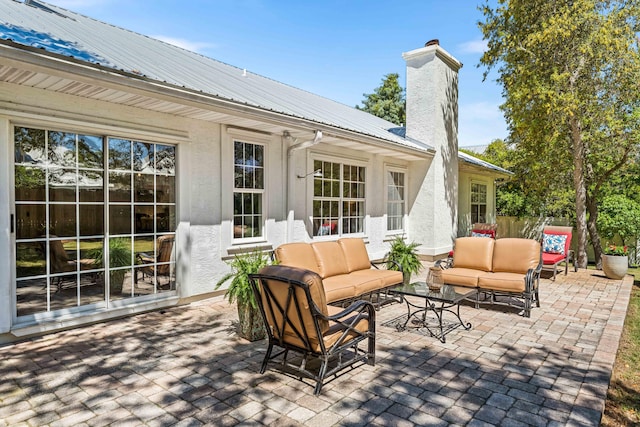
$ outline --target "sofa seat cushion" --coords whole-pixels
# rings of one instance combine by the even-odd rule
[[[384,287],[384,283],[381,279],[381,277],[377,274],[379,270],[371,269],[362,270],[356,271],[349,273],[349,280],[355,280],[355,286],[356,294],[360,295],[376,291],[381,289]]]
[[[564,260],[565,260],[566,256],[563,254],[558,254],[546,253],[542,252],[542,258],[543,264],[552,265]]]
[[[352,298],[357,297],[356,288],[359,279],[349,274],[341,274],[323,279],[323,285],[327,303],[329,303]]]
[[[310,244],[304,243],[287,243],[276,248],[275,253],[276,258],[281,266],[282,265],[300,268],[312,271],[320,275],[320,270],[318,267],[313,249]]]
[[[371,275],[377,277],[382,282],[380,287],[386,288],[390,286],[402,284],[402,273],[398,271],[392,270],[379,270],[376,268],[369,268],[371,269],[355,271],[349,274],[352,274],[356,276],[364,275],[362,276]]]
[[[479,276],[478,281],[478,287],[481,289],[500,291],[517,292],[523,292],[525,289],[525,278],[524,274],[504,272],[498,272],[496,273],[484,273]]]
[[[442,275],[444,283],[451,285],[455,285],[469,287],[478,287],[478,277],[486,273],[484,271],[466,268],[461,268],[453,267],[442,271]],[[491,239],[484,239],[487,240],[493,240]]]

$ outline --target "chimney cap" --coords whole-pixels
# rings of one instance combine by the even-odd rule
[[[429,46],[438,45],[439,45],[439,39],[432,39],[425,43],[425,47]]]

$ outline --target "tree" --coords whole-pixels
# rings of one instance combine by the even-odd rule
[[[571,182],[575,200],[575,216],[578,247],[577,265],[584,268],[587,263],[587,236],[591,240],[598,264],[602,252],[597,226],[597,205],[611,177],[627,167],[638,151],[640,120],[640,99],[637,92],[640,79],[640,57],[637,37],[640,0],[554,0],[534,3],[529,0],[499,0],[495,10],[487,2],[481,9],[486,19],[478,25],[489,45],[480,62],[486,66],[485,79],[490,69],[497,68],[505,100],[502,108],[509,127],[510,137],[522,157],[521,164],[528,164],[527,175],[535,180],[538,191],[542,193],[563,180]]]
[[[482,154],[468,153],[513,172],[513,176],[504,182],[498,183],[496,195],[496,210],[498,215],[523,217],[530,216],[573,218],[574,205],[572,201],[572,193],[565,180],[557,180],[541,190],[536,180],[537,176],[531,172],[532,166],[530,160],[523,157],[521,151],[515,149],[514,144],[509,144],[501,139],[496,139],[490,143]],[[462,147],[459,151],[465,151]]]
[[[637,247],[638,238],[640,234],[640,203],[619,194],[605,197],[601,203],[598,218],[598,229],[610,243],[614,238],[619,237],[622,245],[626,246],[632,244],[633,248]]]
[[[374,93],[362,95],[366,98],[362,101],[363,107],[357,106],[355,108],[365,111],[401,126],[406,122],[406,105],[404,93],[404,89],[398,83],[399,76],[396,72],[384,76],[381,86],[375,89]]]

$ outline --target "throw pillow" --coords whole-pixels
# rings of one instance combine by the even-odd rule
[[[490,232],[472,231],[471,237],[487,237],[492,238],[493,236]]]
[[[565,255],[565,247],[567,236],[565,235],[547,234],[543,234],[543,252],[548,253],[560,254]]]

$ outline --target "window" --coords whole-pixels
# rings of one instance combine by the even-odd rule
[[[471,183],[471,223],[486,223],[487,196],[487,187],[485,184],[475,183]]]
[[[364,233],[365,201],[365,167],[324,161],[314,160],[314,170],[321,170],[321,177],[314,177],[313,204],[313,236],[338,235]]]
[[[405,172],[387,171],[387,231],[402,231],[404,228],[403,223],[405,212]]]
[[[16,126],[14,134],[15,162],[14,168],[16,227],[16,316],[23,316],[95,304],[104,304],[108,301],[151,294],[175,289],[173,246],[160,249],[157,241],[164,240],[172,242],[176,225],[175,198],[175,146],[108,138],[104,136]],[[161,250],[169,253],[160,257]]]
[[[264,220],[263,213],[265,187],[264,182],[264,146],[235,140],[234,145],[234,183],[233,210],[234,238],[237,239],[262,237]]]

